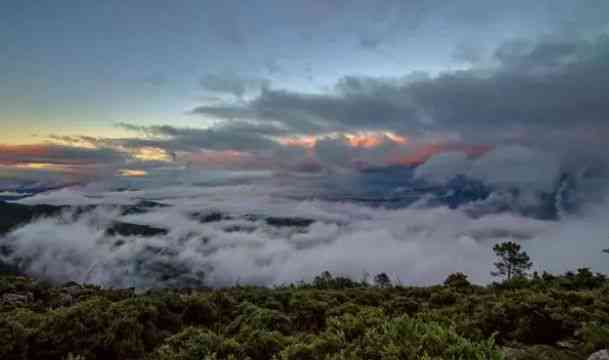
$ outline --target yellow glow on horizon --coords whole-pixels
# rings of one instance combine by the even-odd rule
[[[171,155],[165,150],[160,148],[154,147],[142,147],[129,151],[133,157],[139,160],[148,161],[163,161],[167,162],[172,160]]]
[[[54,144],[68,146],[81,148],[90,149],[95,149],[98,147],[95,143],[75,137],[75,138],[70,139],[69,141],[65,141],[60,139],[53,139],[52,143]]]
[[[59,164],[45,163],[41,163],[36,162],[32,163],[21,163],[13,165],[14,168],[22,169],[41,170],[47,170],[62,171],[66,169],[67,168],[63,165]]]
[[[118,173],[119,176],[130,177],[140,177],[148,175],[148,173],[146,171],[142,170],[124,169],[120,169]]]
[[[49,141],[66,145],[66,143],[55,139],[51,139],[51,135],[60,136],[70,136],[74,137],[83,136],[112,139],[125,138],[131,135],[127,130],[113,126],[60,125],[60,121],[55,124],[53,122],[27,118],[23,119],[19,118],[4,118],[0,117],[0,122],[3,126],[0,136],[0,144],[13,145],[24,145],[44,143]],[[77,144],[83,147],[91,147],[91,144]]]

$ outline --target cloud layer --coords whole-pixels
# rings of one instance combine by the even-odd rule
[[[416,205],[399,209],[374,208],[349,202],[294,199],[296,180],[287,184],[284,179],[262,173],[254,177],[245,173],[220,174],[222,185],[214,184],[214,176],[198,175],[187,181],[168,178],[164,184],[149,184],[129,192],[109,190],[107,183],[46,193],[21,200],[24,204],[48,203],[82,205],[99,205],[96,209],[74,216],[69,210],[60,218],[39,219],[12,232],[2,241],[14,251],[9,259],[19,259],[27,272],[59,281],[75,280],[109,286],[155,287],[160,286],[186,286],[202,283],[217,286],[239,283],[269,285],[306,280],[325,270],[359,279],[366,273],[386,272],[404,284],[428,284],[440,282],[449,273],[459,271],[469,274],[473,281],[483,283],[491,281],[489,273],[493,259],[491,248],[497,241],[518,240],[532,256],[538,270],[564,271],[590,265],[596,271],[609,271],[602,252],[607,232],[605,215],[609,207],[607,200],[558,221],[539,221],[509,212],[471,217],[466,210]],[[116,220],[168,229],[168,234],[150,237],[110,235],[105,229]],[[118,205],[136,204],[142,200],[156,201],[169,206],[150,208],[148,212],[124,215]],[[311,219],[296,226],[277,226],[267,218]]]

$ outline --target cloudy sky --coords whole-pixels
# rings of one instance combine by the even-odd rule
[[[274,284],[310,278],[326,268],[358,279],[364,271],[386,271],[409,283],[438,283],[450,271],[464,271],[478,282],[488,282],[492,244],[510,239],[524,242],[539,270],[563,271],[584,266],[609,273],[602,249],[607,247],[609,196],[609,0],[563,0],[515,1],[364,0],[70,1],[2,1],[0,13],[0,198],[17,199],[24,204],[103,205],[85,216],[37,220],[0,239],[13,247],[15,259],[30,258],[28,271],[57,279],[85,281],[114,286],[155,286],[157,265],[169,263],[190,277],[205,271],[212,284],[230,284],[240,280],[260,284]],[[103,229],[117,220],[166,228],[166,237],[117,239]],[[315,222],[295,231],[269,227],[264,216],[301,216]],[[125,218],[116,206],[138,204],[140,200],[161,201],[167,206]],[[213,224],[202,224],[192,216],[203,211],[220,211],[231,216]],[[134,276],[130,266],[130,258],[149,259],[147,271]],[[359,200],[389,200],[392,206],[370,207]],[[438,186],[451,201],[428,197]]]
[[[370,2],[357,0],[259,1],[168,1],[87,1],[7,1],[0,6],[1,82],[0,93],[0,173],[5,184],[36,180],[77,182],[109,175],[150,175],[156,167],[184,167],[317,172],[400,164],[419,164],[442,152],[465,154],[468,159],[498,150],[497,157],[548,159],[561,167],[604,160],[609,130],[609,2],[602,0],[484,1],[470,0],[453,3],[431,0]]]

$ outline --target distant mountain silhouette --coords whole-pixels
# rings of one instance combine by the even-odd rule
[[[19,225],[23,225],[37,218],[55,216],[60,214],[62,210],[69,208],[68,206],[39,205],[29,206],[14,203],[0,202],[0,235],[5,234]]]

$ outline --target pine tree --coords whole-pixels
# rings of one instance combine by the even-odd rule
[[[513,242],[503,242],[505,243],[498,244],[493,247],[495,254],[499,257],[499,261],[495,262],[494,264],[498,271],[491,272],[491,275],[496,276],[504,276],[508,282],[514,277],[526,276],[526,271],[532,267],[532,263],[527,253],[521,250],[521,246],[517,243]]]
[[[377,286],[382,288],[391,287],[391,281],[389,277],[386,273],[379,273],[374,277],[374,281]]]

